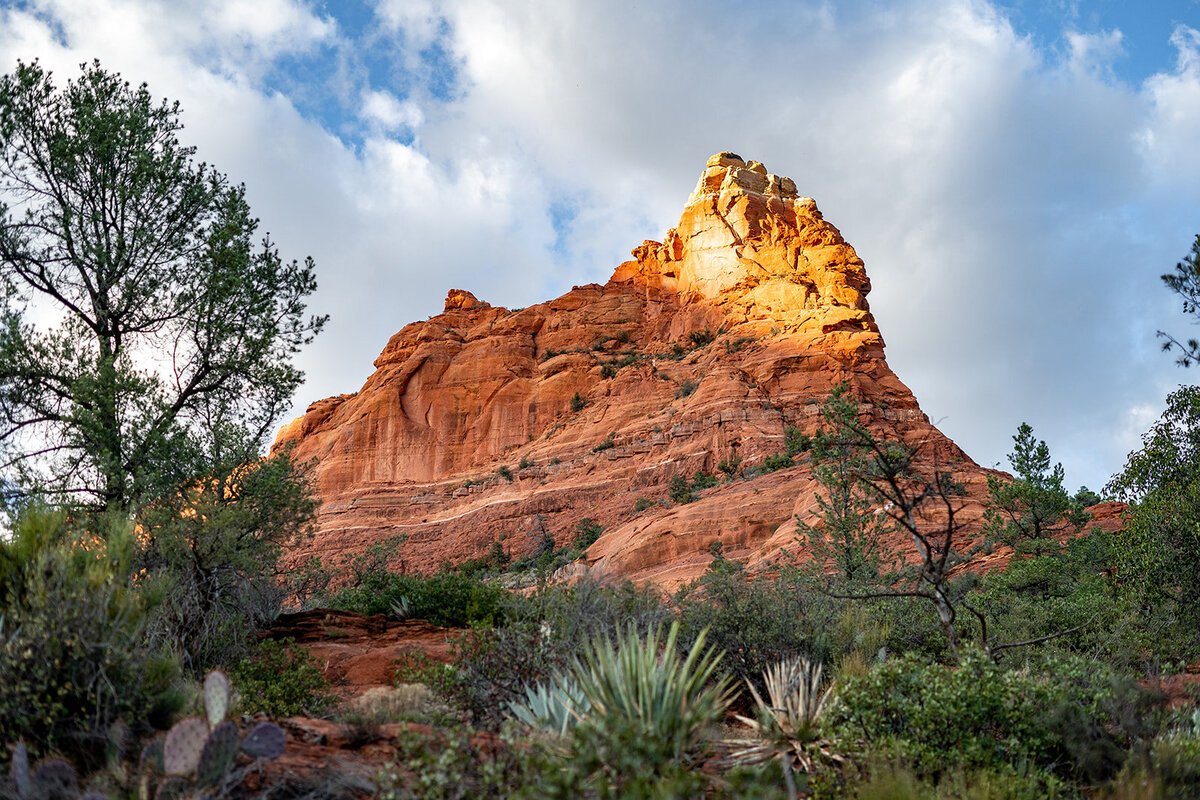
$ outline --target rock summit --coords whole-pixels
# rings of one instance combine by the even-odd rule
[[[817,486],[805,464],[767,471],[768,460],[785,449],[785,429],[816,430],[821,403],[838,382],[847,382],[864,418],[885,436],[923,445],[922,452],[952,467],[970,495],[964,519],[978,519],[986,472],[931,425],[915,398],[885,363],[884,343],[866,300],[871,287],[861,258],[791,179],[772,174],[761,164],[724,151],[710,158],[676,225],[660,241],[644,241],[605,283],[576,287],[561,297],[517,311],[492,306],[462,289],[449,290],[443,313],[399,330],[374,362],[375,371],[358,392],[320,400],[279,432],[276,448],[292,442],[298,459],[313,460],[320,505],[318,536],[297,557],[355,552],[384,537],[406,534],[398,555],[404,569],[424,571],[489,553],[497,541],[513,560],[571,542],[581,519],[590,518],[604,527],[600,538],[566,572],[650,580],[670,589],[706,570],[718,541],[725,556],[760,566],[797,547],[795,517],[812,514]],[[697,472],[720,478],[685,504],[670,501],[668,486],[677,475],[692,481]]]

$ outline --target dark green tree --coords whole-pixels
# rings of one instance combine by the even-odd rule
[[[990,474],[987,479],[990,503],[985,513],[985,533],[990,541],[1000,541],[1020,552],[1031,552],[1036,556],[1061,550],[1055,536],[1079,533],[1090,517],[1080,501],[1072,498],[1063,486],[1064,472],[1060,462],[1051,467],[1051,456],[1045,441],[1035,439],[1031,425],[1022,422],[1013,438],[1014,450],[1008,457],[1016,477],[1009,480]]]
[[[1193,621],[1200,619],[1200,386],[1180,387],[1168,397],[1166,412],[1142,438],[1142,447],[1128,457],[1124,470],[1113,479],[1106,489],[1130,504],[1114,550],[1121,583],[1132,590],[1149,606],[1156,606],[1167,600],[1175,607],[1175,612]]]
[[[941,463],[936,447],[927,441],[912,443],[881,439],[861,417],[847,385],[837,387],[822,409],[827,425],[810,444],[821,455],[811,459],[815,471],[825,469],[831,484],[845,492],[850,501],[844,509],[827,501],[828,510],[820,512],[817,529],[826,531],[817,547],[833,557],[850,552],[859,568],[890,562],[892,543],[910,539],[913,549],[902,558],[909,566],[889,578],[889,584],[881,587],[857,586],[830,590],[834,597],[863,600],[890,597],[920,598],[934,607],[952,656],[957,659],[963,630],[957,614],[964,608],[979,618],[982,628],[982,642],[986,650],[989,646],[985,618],[965,601],[967,586],[952,573],[968,558],[961,550],[961,524],[958,517],[964,503],[962,487]]]
[[[166,645],[180,656],[184,666],[194,671],[235,661],[252,642],[252,632],[274,620],[284,593],[276,565],[284,548],[311,535],[316,505],[299,464],[284,454],[243,464],[213,466],[206,478],[163,496],[145,508],[139,516],[141,546],[136,564],[141,572],[140,585],[156,602],[155,614],[146,632],[149,642]]]
[[[797,516],[797,528],[816,569],[833,568],[840,577],[850,583],[873,584],[888,576],[899,565],[893,542],[901,537],[896,523],[876,505],[878,496],[869,483],[870,458],[859,431],[858,404],[850,397],[848,385],[844,382],[836,386],[821,410],[823,421],[822,428],[806,442],[813,477],[821,488],[815,495],[817,524],[811,524]]]
[[[961,513],[965,505],[965,490],[941,459],[936,443],[926,440],[913,443],[881,439],[862,418],[846,384],[838,386],[822,408],[825,425],[810,441],[814,474],[832,493],[818,509],[819,524],[808,528],[817,553],[834,562],[855,566],[855,571],[869,579],[875,571],[879,578],[828,590],[833,596],[846,599],[919,598],[934,607],[952,658],[959,659],[963,640],[976,634],[961,623],[959,612],[967,611],[978,623],[978,642],[987,656],[996,659],[1004,650],[1034,644],[1074,632],[1077,628],[1019,641],[1000,642],[989,629],[988,613],[978,606],[973,577],[958,568],[971,560],[974,551],[964,551]],[[912,543],[904,554],[898,548],[905,538]],[[1036,445],[1030,460],[1030,470],[1038,463]]]
[[[306,299],[316,288],[313,262],[285,262],[268,236],[258,239],[243,187],[194,157],[194,149],[180,143],[179,104],[154,100],[145,85],[136,88],[94,63],[60,89],[35,61],[0,79],[0,425],[0,442],[6,447],[0,477],[7,487],[23,493],[36,486],[53,501],[128,512],[200,476],[256,457],[303,376],[290,360],[320,329],[326,319],[306,315]]]
[[[1200,235],[1197,235],[1188,254],[1176,264],[1175,271],[1161,276],[1164,283],[1182,297],[1184,314],[1196,315],[1200,308]],[[1177,363],[1186,368],[1200,359],[1200,341],[1194,338],[1181,341],[1175,337],[1162,331],[1158,331],[1158,336],[1164,340],[1163,351],[1178,351]]]

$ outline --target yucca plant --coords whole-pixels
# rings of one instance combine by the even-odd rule
[[[676,648],[680,624],[673,622],[664,640],[660,628],[652,628],[643,641],[632,624],[614,641],[605,637],[592,642],[572,670],[581,694],[591,707],[586,719],[599,729],[636,731],[677,764],[686,762],[702,749],[707,729],[721,720],[732,698],[729,677],[716,674],[722,654],[705,645],[706,631],[699,635],[686,655],[681,658]]]
[[[835,688],[832,682],[822,690],[823,664],[799,657],[778,662],[768,667],[762,674],[770,703],[765,702],[752,683],[746,681],[756,706],[756,719],[735,714],[737,719],[747,725],[754,734],[754,738],[729,742],[734,747],[729,756],[734,762],[746,764],[760,763],[775,757],[780,758],[790,798],[797,797],[792,773],[797,765],[805,773],[813,772],[818,755],[834,760],[839,760],[820,745],[818,728],[819,720]]]
[[[559,675],[549,682],[526,687],[524,699],[510,702],[508,708],[510,715],[518,721],[532,728],[543,730],[564,738],[581,718],[589,712],[591,706],[571,677]]]

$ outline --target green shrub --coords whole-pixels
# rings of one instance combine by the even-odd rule
[[[232,671],[232,681],[240,696],[241,713],[251,714],[262,712],[272,717],[308,716],[315,717],[324,713],[333,701],[328,680],[323,676],[318,662],[307,650],[289,638],[279,640],[262,640],[253,653],[239,662]]]
[[[586,551],[599,537],[603,531],[603,527],[590,518],[583,518],[577,525],[575,529],[575,537],[573,541],[573,547],[581,551]]]
[[[488,737],[486,743],[466,728],[426,732],[406,731],[394,740],[395,760],[379,773],[380,788],[377,797],[381,800],[441,800],[445,798],[490,798],[572,796],[579,787],[574,782],[560,794],[551,792],[545,781],[563,773],[562,764],[539,743],[523,737],[518,741],[515,730],[504,730],[499,737]]]
[[[699,381],[692,379],[685,379],[678,387],[675,394],[675,398],[684,398],[689,396],[695,392],[699,385]]]
[[[1075,796],[1060,781],[1037,772],[1031,773],[1026,765],[1008,765],[992,770],[966,770],[959,768],[949,770],[937,779],[921,776],[905,765],[874,758],[869,764],[856,770],[845,787],[835,795],[856,800],[877,800],[882,797],[891,800],[1050,800]]]
[[[530,597],[510,596],[505,612],[508,624],[499,629],[470,631],[455,644],[455,684],[445,690],[446,697],[471,713],[476,724],[497,727],[509,702],[523,698],[525,687],[547,682],[563,670],[592,638],[615,633],[622,625],[633,624],[642,632],[671,619],[673,615],[653,587],[640,587],[628,582],[613,587],[586,580],[572,586],[542,585]]]
[[[624,368],[633,365],[642,359],[642,355],[635,351],[634,352],[626,353],[617,363],[618,368]]]
[[[615,442],[611,433],[608,437],[592,448],[592,452],[595,453],[601,452],[615,447]]]
[[[693,331],[689,332],[688,337],[693,346],[698,348],[706,346],[714,341],[716,337],[709,328],[701,331]]]
[[[753,337],[741,337],[731,340],[727,340],[724,344],[725,351],[730,354],[738,352],[746,345],[752,343],[757,340]]]
[[[68,530],[66,515],[30,508],[17,517],[10,540],[0,539],[0,746],[23,739],[35,755],[54,750],[90,759],[102,754],[109,726],[120,719],[131,725],[150,719],[159,721],[178,708],[179,698],[169,687],[178,674],[177,661],[144,639],[145,599],[131,590],[128,583],[134,542],[129,522],[95,520],[92,527],[107,534],[102,540],[95,532],[77,533]]]
[[[373,575],[358,585],[344,588],[331,598],[331,607],[368,615],[391,613],[394,606],[406,604],[409,617],[426,620],[432,624],[453,627],[465,627],[476,624],[489,625],[503,623],[505,602],[508,595],[502,588],[488,584],[474,577],[448,572],[442,572],[428,578],[387,573]]]
[[[1151,761],[1153,766],[1171,796],[1194,798],[1200,796],[1200,709],[1192,709],[1190,713],[1183,713],[1152,742]]]
[[[1121,765],[1145,710],[1135,685],[1124,684],[1102,666],[1079,659],[1049,660],[1037,671],[1006,669],[974,650],[968,652],[958,667],[926,664],[908,655],[874,666],[866,677],[845,679],[828,714],[829,729],[844,752],[859,748],[875,755],[908,763],[920,777],[936,777],[955,768],[999,770],[1010,764],[1026,763],[1048,776],[1077,777],[1092,781],[1111,776]]]
[[[720,480],[714,475],[707,474],[701,471],[697,471],[693,476],[692,481],[692,489],[696,492],[719,485]]]
[[[772,455],[767,457],[762,464],[762,468],[764,472],[771,472],[791,467],[795,465],[791,457],[781,453]]]
[[[637,498],[634,507],[634,511],[639,512],[643,511],[655,505],[656,502],[645,496]]]
[[[587,401],[578,391],[575,392],[570,401],[570,410],[573,412],[580,412],[587,405]]]
[[[776,577],[762,576],[751,579],[740,563],[718,557],[701,578],[681,588],[674,598],[681,622],[683,642],[690,642],[704,630],[708,630],[708,640],[726,654],[723,663],[726,669],[740,681],[749,681],[763,690],[762,673],[773,663],[801,655],[822,659],[829,655],[829,646],[818,636],[835,626],[836,603],[814,591],[798,574],[790,573]]]
[[[730,478],[736,476],[739,471],[742,460],[740,457],[734,457],[729,459],[723,460],[718,464],[718,470],[724,473]]]
[[[616,376],[619,368],[615,362],[606,362],[601,365],[601,376],[605,379],[610,379]]]
[[[511,468],[506,465],[502,465],[497,468],[497,475],[508,482],[512,482],[514,478]]]
[[[690,484],[684,475],[676,475],[672,479],[669,485],[669,496],[672,501],[677,503],[684,504],[692,502],[696,499],[691,490]]]

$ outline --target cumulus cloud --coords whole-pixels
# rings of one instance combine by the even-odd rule
[[[375,91],[367,89],[363,92],[361,105],[363,117],[379,126],[386,133],[402,130],[411,130],[419,127],[424,118],[419,106],[410,102],[403,102],[387,91]]]
[[[0,12],[0,60],[39,56],[63,76],[91,56],[185,105],[186,135],[206,158],[247,183],[254,208],[288,254],[316,256],[322,286],[313,304],[334,319],[302,362],[311,377],[299,403],[358,387],[391,332],[439,310],[446,288],[461,285],[492,302],[523,306],[608,275],[630,248],[672,226],[708,154],[730,148],[796,180],[863,255],[875,287],[870,300],[888,343],[889,362],[942,427],[983,464],[1002,462],[1017,424],[1027,419],[1066,463],[1069,481],[1098,486],[1120,465],[1136,434],[1180,375],[1157,351],[1156,329],[1186,324],[1156,278],[1186,251],[1200,215],[1200,34],[1181,25],[1168,42],[1178,55],[1174,68],[1134,85],[1115,78],[1112,67],[1127,45],[1122,31],[1063,31],[1064,52],[1048,52],[1016,30],[999,7],[979,0],[913,0],[896,4],[810,2],[738,7],[716,2],[507,3],[496,0],[380,0],[361,32],[311,3],[289,0],[250,5],[224,0],[41,0]],[[317,113],[298,65],[326,63],[321,79],[339,100],[344,120]]]

